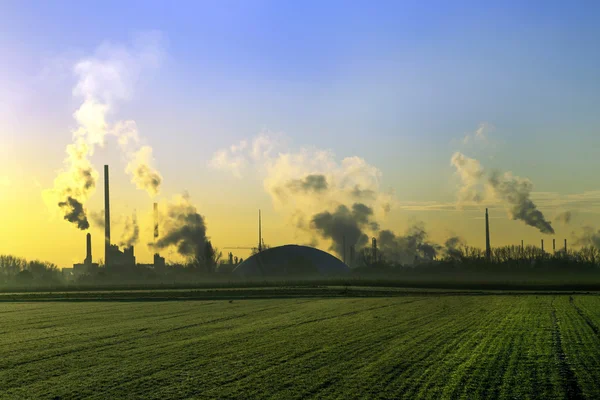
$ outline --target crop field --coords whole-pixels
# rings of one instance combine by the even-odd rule
[[[386,297],[296,298],[171,301],[0,301],[0,397],[29,399],[192,398],[401,398],[600,398],[600,297],[593,295],[503,295],[412,294]]]

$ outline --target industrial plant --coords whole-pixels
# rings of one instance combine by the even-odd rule
[[[418,236],[394,237],[379,237],[383,247],[378,248],[378,238],[372,237],[371,245],[356,247],[357,243],[350,243],[348,261],[347,257],[346,236],[341,237],[341,259],[315,248],[306,246],[288,245],[270,248],[264,245],[262,234],[262,217],[259,209],[258,220],[258,246],[253,248],[241,247],[233,247],[237,249],[250,249],[255,253],[246,260],[234,258],[232,253],[227,253],[227,259],[220,263],[224,266],[220,272],[229,272],[238,277],[247,277],[308,276],[312,275],[329,276],[339,276],[349,273],[353,268],[386,264],[399,265],[398,250],[403,252],[403,265],[416,265],[435,261],[437,254],[449,254],[451,249],[444,249],[440,246],[420,240],[414,240]],[[137,264],[133,243],[122,248],[111,242],[110,186],[109,165],[104,165],[104,271],[118,275],[139,268],[149,271],[166,272],[166,260],[157,252],[153,255],[153,264]],[[86,233],[86,256],[82,263],[75,263],[72,268],[65,268],[64,272],[76,277],[88,274],[96,274],[99,270],[99,264],[92,261],[92,234]],[[488,263],[494,261],[495,252],[491,245],[490,233],[489,210],[485,209],[485,252],[483,256]],[[158,203],[153,203],[153,228],[154,244],[159,243],[159,216]],[[398,244],[403,240],[408,243],[413,243],[410,248],[405,247],[400,250]],[[556,253],[556,239],[552,240],[552,250]],[[565,238],[563,253],[567,254],[567,242]],[[541,253],[544,254],[544,241],[541,239]],[[526,249],[522,240],[519,249]]]
[[[131,269],[136,266],[146,267],[150,267],[154,269],[165,269],[165,257],[161,257],[159,253],[154,253],[154,260],[153,264],[136,264],[136,259],[133,245],[128,246],[120,250],[118,245],[112,244],[111,239],[110,193],[109,166],[105,164],[104,169],[104,192],[105,214],[104,224],[105,230],[104,242],[105,244],[105,254],[104,263],[107,270],[121,270]],[[91,234],[87,232],[86,239],[86,257],[83,263],[78,263],[73,265],[73,275],[77,276],[92,273],[97,271],[99,264],[92,261],[92,241]],[[159,234],[158,211],[158,204],[154,202],[154,240],[156,241]]]

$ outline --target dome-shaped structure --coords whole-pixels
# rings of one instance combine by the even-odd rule
[[[340,260],[330,254],[312,247],[293,245],[285,245],[265,250],[250,257],[234,269],[234,274],[246,277],[288,277],[293,276],[297,277],[308,276],[328,276],[343,275],[350,272],[349,267]]]

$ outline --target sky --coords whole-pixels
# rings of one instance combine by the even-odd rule
[[[484,247],[483,210],[490,208],[492,244],[540,243],[540,239],[579,242],[584,227],[600,228],[600,157],[596,156],[600,143],[600,58],[597,2],[435,2],[249,1],[141,2],[6,1],[0,3],[0,245],[0,253],[47,260],[64,267],[85,258],[85,231],[64,219],[64,209],[57,205],[66,195],[72,167],[89,167],[96,186],[68,192],[82,204],[90,220],[95,260],[103,257],[103,230],[91,221],[103,208],[103,164],[110,164],[113,237],[116,243],[135,213],[140,231],[135,245],[138,262],[152,262],[152,202],[157,201],[165,216],[171,204],[188,204],[204,217],[208,235],[218,248],[256,246],[258,209],[262,209],[264,241],[272,246],[290,243],[310,244],[335,253],[331,237],[313,221],[314,216],[360,202],[373,210],[365,235],[375,235],[384,228],[401,235],[415,224],[423,226],[434,242],[458,235],[468,245]],[[308,175],[321,175],[327,184],[323,192],[300,186]],[[66,164],[68,145],[85,146],[86,157]],[[176,245],[160,250],[171,261],[179,258]],[[359,200],[350,190],[358,187],[371,194]],[[160,177],[160,187],[148,186],[153,175]],[[246,250],[234,250],[235,254],[246,258]],[[147,174],[136,174],[142,164]]]

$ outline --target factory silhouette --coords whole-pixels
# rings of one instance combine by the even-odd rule
[[[105,217],[104,221],[105,229],[105,237],[104,235],[105,248],[104,261],[106,270],[109,272],[116,269],[123,270],[138,267],[149,267],[158,270],[164,269],[166,265],[165,258],[156,253],[154,255],[154,260],[153,264],[136,264],[136,259],[133,245],[125,246],[121,252],[118,245],[111,243],[110,191],[109,166],[104,165],[104,193]],[[78,263],[73,265],[72,272],[74,276],[78,276],[86,274],[93,274],[98,272],[99,264],[93,262],[92,255],[92,242],[91,233],[87,233],[86,238],[86,257],[83,263]],[[158,204],[154,202],[154,240],[158,238],[159,231],[158,218]]]
[[[225,260],[220,260],[220,253],[214,260],[218,265],[211,272],[218,272],[233,277],[243,278],[270,277],[279,278],[304,276],[319,277],[347,276],[352,273],[395,272],[418,265],[436,265],[444,262],[465,263],[469,260],[487,264],[520,261],[537,262],[551,258],[545,251],[543,238],[539,249],[530,245],[526,249],[522,240],[520,246],[507,246],[495,249],[491,247],[489,213],[486,207],[485,214],[485,251],[481,252],[474,248],[459,249],[451,246],[446,249],[424,242],[413,243],[414,253],[410,253],[411,259],[403,265],[391,259],[387,242],[380,236],[383,245],[378,248],[378,238],[372,237],[369,246],[364,246],[357,251],[356,244],[346,245],[346,235],[341,238],[342,250],[339,258],[315,248],[306,246],[287,245],[271,248],[265,245],[262,235],[262,219],[260,209],[258,217],[258,245],[254,247],[225,247],[226,250],[242,249],[252,250],[253,254],[247,260],[239,259],[229,252]],[[109,166],[104,165],[104,266],[94,262],[92,254],[92,234],[86,233],[86,256],[82,263],[75,263],[72,268],[63,268],[63,274],[72,280],[102,276],[131,278],[141,274],[157,276],[173,274],[179,268],[180,273],[186,265],[168,264],[160,254],[156,245],[152,264],[137,264],[134,245],[125,245],[122,249],[111,241],[110,187]],[[158,203],[153,203],[153,235],[155,246],[159,238],[159,216]],[[556,240],[552,239],[553,258],[561,258],[563,263],[568,253],[566,238],[562,250],[556,251]]]

